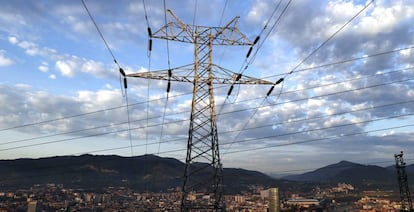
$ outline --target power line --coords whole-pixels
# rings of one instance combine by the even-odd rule
[[[414,49],[414,46],[408,46],[410,47],[406,47],[378,53],[375,54],[358,57],[336,62],[324,64],[317,66],[301,69],[296,70],[295,72],[300,72],[312,70],[329,66],[342,64],[363,59],[366,59],[383,55],[399,52],[405,50]],[[21,125],[11,127],[0,129],[0,132],[3,131],[35,125],[55,121],[82,116],[91,114],[121,108],[126,106],[116,106],[118,107],[109,108],[101,110],[94,111],[86,113],[78,114],[64,117],[60,118],[37,122]],[[263,78],[265,79],[272,78],[288,74],[288,72],[286,73],[271,75]],[[192,92],[188,92],[190,93],[186,93],[175,95],[169,97],[178,97],[192,94]],[[145,102],[133,103],[135,104],[129,105],[131,106],[139,104],[146,104],[146,100]],[[150,101],[158,101],[166,98],[160,98],[158,99],[148,100]],[[217,87],[219,88],[226,87],[224,86],[220,86],[222,87]]]
[[[198,0],[195,0],[194,8],[193,19],[192,25],[194,28],[195,24],[197,11]]]
[[[276,21],[273,25],[263,41],[261,42],[255,52],[253,57],[248,62],[247,60],[251,51],[252,51],[253,46],[250,47],[249,51],[246,56],[245,61],[242,66],[240,70],[238,75],[241,76],[243,73],[253,61],[257,53],[269,35],[273,30],[276,25],[278,24],[281,19],[281,18],[286,11],[291,2],[291,0],[286,4],[286,5]],[[253,44],[254,46],[256,43],[265,29],[266,29],[271,19],[274,15],[278,9],[281,3],[281,1],[279,1],[279,2],[273,11],[270,17],[264,27],[255,40]],[[235,82],[234,81],[231,85],[230,89],[225,99],[223,104],[219,110],[220,114],[222,110],[223,109],[226,102],[230,95],[233,88]],[[243,127],[244,128],[247,126],[251,119],[257,113],[257,109],[245,123]],[[236,139],[239,137],[240,133],[234,138]],[[265,100],[264,98],[261,104],[260,102],[260,106]],[[238,94],[237,92],[236,99],[237,99]],[[240,90],[239,88],[238,93]],[[242,68],[245,67],[244,69]]]
[[[122,84],[121,75],[124,76],[124,88],[125,94],[126,108],[128,123],[128,129],[130,129],[130,119],[128,103],[127,88],[127,82],[125,77],[125,73],[124,71],[119,64],[112,51],[106,40],[103,35],[96,22],[85,3],[84,0],[81,0],[82,3],[89,16],[95,27],[100,36],[104,43],[108,51],[111,55],[115,64],[117,65],[120,72],[120,78],[119,78],[121,86],[121,91],[122,89]],[[129,137],[130,143],[132,147],[132,138],[130,130],[129,131]],[[131,156],[132,154],[133,156],[133,151],[131,146]]]
[[[308,71],[320,68],[322,68],[330,66],[342,64],[359,60],[372,58],[373,57],[381,56],[383,55],[390,54],[406,50],[414,49],[414,46],[408,46],[410,47],[406,47],[392,50],[384,52],[377,53],[369,55],[367,55],[359,57],[352,58],[345,60],[320,65],[296,70],[295,73]],[[289,74],[289,72],[285,72],[285,73],[278,74],[266,76],[262,78],[267,79],[282,76]]]
[[[328,42],[332,39],[344,28],[370,5],[374,0],[373,0],[369,3],[357,13],[340,28],[334,33],[326,40],[314,50],[306,57],[299,63],[287,74],[276,82],[273,85],[268,92],[266,96],[263,100],[260,105],[262,105],[273,90],[275,86],[281,83],[282,83],[280,90],[276,98],[276,102],[278,101],[283,91],[284,82],[287,76],[291,74],[301,65],[312,56]],[[291,1],[289,1],[282,13],[282,15],[289,5]],[[249,123],[253,116],[250,116],[246,123]],[[256,111],[252,114],[256,114],[257,111]],[[234,140],[231,142],[233,143],[236,141]],[[247,126],[247,124],[244,125]]]
[[[291,0],[289,0],[289,1],[285,6],[280,14],[273,25],[272,26],[269,31],[265,36],[264,38],[259,44],[255,52],[247,63],[245,67],[244,66],[244,70],[248,69],[249,65],[251,65],[254,61],[259,51],[267,39],[273,31],[276,26],[280,23],[281,19],[286,12],[288,8],[291,3]],[[279,1],[279,3],[276,7],[268,21],[262,31],[260,32],[258,37],[260,38],[260,37],[264,31],[267,27],[267,25],[270,21],[270,20],[278,9],[281,3],[281,1]]]
[[[86,136],[71,138],[57,140],[33,144],[25,145],[14,147],[0,149],[0,151],[6,151],[16,149],[25,148],[29,147],[42,145],[55,143],[79,139],[92,137],[104,135],[127,131],[128,130],[117,130],[119,131],[108,132],[95,134]],[[322,130],[320,129],[313,129],[305,131],[297,132],[275,136],[267,136],[269,137],[250,139],[251,140],[258,140],[266,138],[267,138],[290,135],[300,133],[309,132],[318,130]],[[382,120],[389,119],[390,117],[386,117],[384,118],[366,121],[358,123],[354,123],[342,125],[339,126],[348,126],[357,124],[366,123]],[[391,117],[391,118],[396,118],[400,117],[409,116],[406,114],[404,115],[399,115]],[[230,146],[235,142],[228,142],[230,143],[221,144],[223,145],[230,144]],[[336,127],[340,127],[338,126],[333,126],[335,127],[331,127],[323,128],[324,129],[328,129]],[[240,142],[244,142],[247,140],[242,140],[244,141],[237,141]],[[140,127],[136,128],[131,128],[134,129],[139,129]],[[148,142],[144,145],[148,146]],[[408,115],[413,115],[411,114],[410,114]],[[133,146],[136,147],[136,145]]]
[[[255,52],[253,58],[252,56],[249,62],[248,59],[253,48],[253,47],[259,40],[264,31],[268,26],[268,25],[280,6],[282,1],[280,0],[278,4],[277,4],[268,20],[259,34],[255,39],[247,54],[241,67],[238,73],[238,76],[242,76],[242,75],[246,69],[247,70],[249,65],[253,62],[255,56],[269,35],[273,30],[276,25],[278,24],[281,19],[281,18],[286,11],[291,2],[291,0],[289,1],[269,31],[263,40],[259,45]],[[236,79],[231,85],[226,97],[224,101],[224,104],[220,107],[219,112],[220,113],[224,107],[232,92],[234,85],[238,80]],[[235,99],[233,103],[236,102],[240,89],[240,84],[235,98]],[[254,116],[255,112],[252,116]],[[245,123],[247,124],[249,121]]]
[[[49,135],[32,138],[19,140],[15,141],[6,142],[1,144],[0,145],[8,144],[13,143],[17,143],[25,141],[29,141],[42,138],[46,138],[60,135],[64,135],[72,133],[84,132],[84,131],[97,129],[100,128],[111,127],[112,125],[107,125],[105,126],[95,127],[87,129],[77,130],[69,132],[56,134],[54,135]],[[235,113],[253,109],[257,109],[261,107],[256,107],[254,108],[250,108],[238,110],[221,114],[217,114],[220,115],[220,116],[226,114]],[[285,102],[284,103],[308,100],[310,98],[306,98],[302,99],[298,99]],[[122,123],[114,124],[113,125],[118,125],[125,124],[125,122]],[[322,96],[314,96],[316,97],[311,97],[314,98],[318,98]],[[132,122],[143,121],[141,120],[135,120]],[[176,115],[180,113],[173,113],[175,114],[170,114],[172,115]],[[159,126],[158,124],[156,125],[152,125],[151,127],[155,126]],[[182,121],[188,121],[188,119],[184,120],[179,120]],[[388,73],[384,73],[382,74],[387,74],[391,72],[386,72]],[[151,117],[154,118],[160,118],[158,117]],[[403,69],[402,69],[398,71],[405,70]],[[294,91],[288,91],[291,92],[296,92]],[[238,131],[241,133],[242,130]],[[328,95],[332,95],[330,94],[325,94]],[[179,112],[182,113],[186,113],[184,112]],[[356,79],[352,79],[350,80],[354,80]],[[330,85],[332,84],[328,84],[326,85]],[[377,86],[379,85],[375,85],[375,87]],[[316,87],[311,87],[314,88]],[[177,122],[172,122],[175,123]]]
[[[351,114],[353,113],[360,112],[368,110],[372,110],[380,108],[394,106],[403,104],[414,103],[414,99],[409,101],[401,102],[390,104],[384,105],[380,105],[369,107],[363,108],[356,110],[348,111],[344,111],[328,115],[324,115],[316,117],[300,119],[293,120],[289,122],[282,122],[266,125],[257,126],[249,128],[244,129],[245,131],[254,129],[258,129],[268,127],[278,126],[281,125],[290,124],[298,122],[302,122],[315,120],[325,118],[341,115]],[[227,131],[222,131],[218,134],[220,135],[227,134],[236,132],[240,132],[242,130],[236,129],[233,130]],[[184,141],[183,137],[177,139],[169,139],[168,141],[164,141],[161,143],[173,142]],[[96,152],[110,151],[115,149],[109,148],[111,149],[96,150],[92,152],[76,153],[79,154],[84,154]],[[160,143],[158,142],[151,142],[153,143],[149,143],[149,145],[154,145]],[[118,147],[117,150],[126,148],[124,147]],[[226,145],[231,145],[234,143],[228,143]],[[138,145],[134,147],[144,146],[142,145]]]
[[[308,143],[326,140],[333,140],[345,137],[349,137],[359,135],[370,133],[379,132],[388,130],[399,129],[409,127],[413,127],[414,125],[414,124],[407,124],[409,125],[404,125],[379,129],[372,130],[355,133],[345,134],[337,136],[324,137],[320,138],[304,140],[295,142],[284,143],[282,144],[268,145],[265,147],[261,147],[251,148],[243,150],[237,150],[229,152],[227,152],[227,154],[231,154],[249,151],[253,151],[257,150],[273,148],[280,147],[295,145]]]
[[[337,136],[323,137],[315,139],[311,139],[294,142],[284,143],[282,144],[268,145],[265,147],[250,148],[242,150],[237,150],[225,153],[226,154],[232,154],[236,153],[252,151],[270,148],[275,148],[279,147],[295,145],[308,143],[327,140],[331,139],[333,140],[341,138],[348,137],[365,134],[384,131],[388,130],[399,129],[409,127],[413,127],[414,125],[414,124],[410,124],[406,125],[403,125],[391,127],[372,130],[365,131],[356,133],[344,134]],[[182,149],[174,149],[166,151],[160,152],[158,155],[177,152],[182,152],[186,150],[185,148],[180,148]],[[245,142],[259,140],[266,139],[264,138],[257,138],[255,139],[243,140],[243,142]],[[279,137],[281,135],[274,135],[276,136],[271,136],[265,138],[268,139],[275,137]],[[226,142],[228,143],[223,143],[220,145],[228,145],[232,143],[230,142]],[[112,149],[107,149],[104,151],[111,151]],[[121,147],[118,147],[113,149],[117,149],[123,148]],[[99,152],[97,151],[88,151],[91,152]],[[124,148],[129,148],[129,145],[128,147],[122,147]],[[134,145],[134,147],[136,146],[138,145]],[[302,133],[304,132],[299,132]]]
[[[293,93],[311,89],[319,88],[327,86],[335,85],[352,81],[365,79],[369,77],[375,77],[387,75],[392,73],[396,73],[402,71],[413,69],[414,67],[409,67],[407,68],[401,69],[385,72],[379,74],[375,74],[364,77],[359,77],[339,82],[334,82],[318,86],[314,86],[306,88],[291,91],[287,91],[282,94]],[[85,115],[88,115],[101,112],[108,112],[106,111],[122,108],[126,106],[119,106],[117,107],[100,110],[82,114],[79,114],[71,116],[55,119],[39,122],[23,125],[12,127],[9,129],[14,129],[29,126],[62,120]],[[311,99],[312,98],[304,98],[283,102],[282,104]],[[238,110],[232,112],[240,112],[248,110],[261,108],[262,106],[256,107]],[[259,96],[259,98],[243,100],[238,102],[239,103],[260,99],[264,98]],[[66,133],[57,134],[55,135],[59,135],[66,134],[76,132],[81,132],[89,129],[84,129],[86,130],[78,130]],[[185,111],[181,111],[183,112],[178,112],[171,114],[171,116],[186,113]],[[144,104],[146,102],[138,102],[140,103],[129,104],[130,107],[140,104]],[[90,129],[94,129],[104,127],[110,127],[111,125],[107,125],[105,126],[90,128]],[[232,113],[231,111],[226,113],[218,113],[218,117],[223,114]],[[155,116],[150,119],[155,119],[163,116]],[[141,121],[146,119],[140,120],[134,120],[133,122]],[[125,124],[125,122],[122,123],[114,124],[113,125]],[[49,136],[43,136],[37,138],[51,137]],[[315,96],[314,98],[324,97],[322,96]],[[377,84],[378,86],[383,84]],[[157,100],[165,99],[161,98]],[[153,101],[158,101],[156,100],[150,100]],[[353,89],[349,91],[354,91]],[[266,105],[262,107],[267,107]],[[7,130],[6,128],[2,130]],[[391,83],[386,83],[389,84]],[[177,95],[180,96],[182,95]],[[28,139],[23,139],[26,140]]]
[[[289,124],[298,122],[314,120],[329,117],[359,112],[393,106],[411,103],[413,104],[414,100],[409,100],[407,101],[399,102],[388,104],[382,105],[372,106],[361,108],[357,110],[345,111],[316,117],[292,120],[287,123]],[[93,130],[101,128],[105,128],[113,126],[127,124],[127,122],[120,123],[102,126],[77,130],[68,132],[42,136],[32,138],[17,140],[1,143],[0,144],[1,145],[11,144],[40,139],[43,138],[55,137],[56,136],[82,132],[90,130]],[[280,122],[278,123],[274,123],[269,125],[257,126],[244,129],[247,130],[256,129],[266,127],[276,126],[286,124],[286,122]],[[172,124],[182,122],[189,121],[189,119],[185,119],[183,120],[177,120],[172,122],[164,123],[162,124]],[[243,109],[241,110],[237,110],[220,114],[222,115],[226,115],[243,111],[247,109]],[[235,132],[240,132],[240,130],[232,130],[230,131],[220,132],[220,134],[223,134]],[[143,121],[141,120],[132,120],[131,122]],[[152,127],[159,126],[159,123],[151,126]],[[164,143],[162,140],[159,142],[156,144]],[[160,118],[158,117],[152,117],[155,118]],[[251,107],[246,110],[251,109]],[[169,141],[174,141],[173,139]],[[152,144],[154,143],[150,143],[150,145]]]
[[[325,94],[317,96],[311,97],[314,98],[326,97],[328,96],[340,94],[352,91],[356,91],[364,89],[373,88],[385,85],[387,85],[390,83],[385,83],[380,85],[380,84],[368,86],[367,87],[359,88],[351,90],[342,91],[338,92]],[[302,99],[298,99],[284,102],[280,103],[277,103],[277,101],[274,103],[269,105],[274,106],[288,103],[306,100],[311,99],[312,98],[304,98]],[[405,79],[403,80],[398,80],[391,83],[408,81],[414,79]],[[258,108],[262,107],[262,105],[264,101],[262,101]],[[255,109],[255,112],[252,114],[255,114],[258,109]],[[231,142],[231,143],[235,143],[235,139]],[[251,118],[252,120],[252,116],[251,116],[248,121],[250,121]],[[244,128],[246,126],[245,124]],[[245,128],[241,129],[244,130],[244,129]]]
[[[145,2],[145,0],[142,0],[143,5],[144,9],[144,13],[147,26],[148,36],[148,47],[147,51],[148,63],[148,72],[151,72],[151,61],[152,43],[152,33],[149,22],[148,17],[147,10]],[[150,92],[150,80],[148,77],[147,82],[147,93],[146,112],[146,117],[147,115],[146,124],[146,133],[145,131],[146,139],[146,143],[148,143],[148,129],[149,121],[148,123],[149,116],[150,106],[149,108]]]
[[[166,113],[169,97],[170,90],[171,84],[171,76],[172,74],[170,60],[170,56],[169,41],[167,38],[166,40],[167,55],[168,73],[169,73],[167,85],[166,100],[164,106],[162,118],[162,123],[160,133],[160,143],[158,147],[158,151],[160,151],[162,141],[163,137],[164,129],[164,125]],[[164,11],[164,25],[167,25],[167,17],[166,10],[167,12],[166,4],[166,0],[163,1]],[[165,33],[165,36],[167,36],[167,30]]]
[[[265,139],[281,137],[294,135],[303,134],[308,134],[311,132],[333,129],[343,127],[352,126],[360,124],[365,124],[389,119],[402,118],[412,116],[414,116],[414,112],[409,114],[403,114],[374,119],[356,122],[343,124],[326,127],[320,128],[309,129],[302,131],[296,131],[282,134],[265,136],[261,137],[254,138],[241,140],[242,141],[238,141],[239,143],[243,143],[251,141],[263,140]],[[410,124],[412,125],[403,125],[406,126],[414,126],[414,124]],[[226,143],[222,145],[232,144],[230,143]]]
[[[336,31],[315,49],[306,57],[292,69],[289,73],[290,74],[294,72],[294,71],[311,57],[325,45],[331,40],[340,32],[350,23],[356,18],[372,4],[375,0],[372,0],[367,3],[366,3],[364,7],[360,10],[350,19]]]
[[[224,15],[228,2],[228,0],[225,0],[225,3],[223,8],[222,11],[220,18],[219,25],[217,26],[221,26]]]
[[[89,16],[95,27],[100,36],[104,43],[108,51],[112,57],[114,62],[118,65],[118,68],[120,68],[120,67],[113,53],[113,52],[107,42],[98,26],[95,20],[89,10],[84,1],[85,0],[81,0],[82,3]]]

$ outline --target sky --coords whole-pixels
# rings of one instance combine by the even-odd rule
[[[260,36],[249,58],[245,58],[250,46],[213,46],[213,63],[237,73],[274,82],[284,77],[284,82],[274,86],[273,92],[266,96],[272,85],[235,85],[232,94],[227,97],[230,85],[214,85],[221,159],[224,167],[234,167],[260,171],[270,174],[287,174],[307,171],[344,160],[360,163],[385,166],[393,164],[394,154],[403,151],[408,164],[414,159],[414,83],[414,0],[345,1],[275,0],[256,0],[134,1],[84,0],[105,41],[101,37],[81,1],[33,1],[18,0],[3,2],[0,13],[0,159],[35,158],[68,155],[95,154],[115,154],[129,157],[147,154],[153,154],[185,160],[192,95],[192,83],[173,82],[167,95],[167,81],[128,78],[128,88],[124,91],[118,65],[124,69],[127,74],[170,69],[194,63],[193,44],[152,38],[152,48],[149,52],[148,26],[154,34],[169,21],[177,21],[164,10],[171,9],[181,21],[190,25],[222,27],[238,15],[237,28],[251,41]]]

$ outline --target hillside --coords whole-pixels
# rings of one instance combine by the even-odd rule
[[[80,156],[65,156],[35,159],[0,160],[0,186],[3,188],[16,188],[29,187],[35,184],[55,183],[59,184],[63,184],[68,187],[90,189],[97,189],[109,186],[125,186],[140,191],[164,191],[182,186],[185,164],[176,159],[170,158],[164,158],[152,155],[139,156],[135,157],[105,156],[84,155]],[[231,168],[226,168],[223,170],[226,193],[238,193],[244,190],[249,190],[252,185],[258,185],[266,187],[271,186],[278,186],[284,180],[276,180],[260,172]],[[203,172],[199,174],[202,176]]]
[[[363,165],[346,161],[341,161],[341,162],[323,167],[307,173],[296,175],[287,176],[282,179],[285,179],[303,182],[326,183],[336,184],[341,182],[348,183],[361,187],[368,188],[384,187],[396,188],[397,184],[397,178],[395,168],[391,167],[383,167],[371,165]],[[409,172],[409,176],[414,175]]]

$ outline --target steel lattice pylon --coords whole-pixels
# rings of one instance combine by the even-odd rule
[[[406,165],[403,158],[403,153],[401,150],[400,154],[396,154],[394,155],[396,164],[395,166],[397,170],[397,174],[399,187],[401,203],[401,211],[414,211],[413,208],[410,191],[409,190],[407,175],[405,168]]]
[[[187,146],[186,163],[182,192],[181,211],[225,211],[225,207],[223,195],[223,182],[222,165],[220,159],[213,84],[274,84],[271,82],[238,74],[213,64],[212,57],[213,45],[253,45],[253,43],[243,34],[237,28],[238,16],[223,27],[212,27],[188,25],[182,22],[171,10],[167,10],[170,15],[170,19],[168,23],[150,36],[154,38],[190,43],[194,44],[194,63],[174,69],[130,74],[126,77],[136,77],[171,81],[188,82],[193,84],[193,93],[190,122]],[[210,198],[199,200],[194,200],[195,196],[195,192],[211,196]]]

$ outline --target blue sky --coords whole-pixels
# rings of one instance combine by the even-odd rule
[[[282,9],[289,3],[285,0],[213,1],[166,1],[166,8],[171,9],[184,23],[208,26],[222,26],[236,16],[240,16],[238,27],[250,40],[254,40],[269,22],[253,52],[258,50],[255,59],[242,74],[275,82],[282,76],[286,77],[284,83],[277,86],[270,97],[264,100],[270,86],[237,86],[231,97],[225,101],[229,86],[217,86],[215,91],[218,114],[219,139],[224,167],[237,167],[275,173],[319,167],[345,160],[367,164],[388,161],[392,165],[394,153],[404,150],[408,159],[414,159],[413,115],[414,86],[413,82],[414,44],[414,1],[375,1],[364,9],[368,1],[315,1],[293,0],[281,16]],[[191,99],[191,84],[173,82],[167,102],[166,82],[143,79],[128,79],[129,118],[132,122],[129,127],[125,100],[117,67],[80,1],[19,1],[5,1],[0,9],[0,100],[2,107],[0,114],[0,143],[1,159],[28,157],[46,157],[58,155],[101,154],[117,154],[125,156],[151,154],[184,159]],[[120,65],[129,73],[167,69],[169,60],[171,68],[193,63],[193,46],[187,43],[167,42],[154,38],[150,58],[147,51],[148,37],[143,1],[108,1],[84,0]],[[214,50],[214,63],[238,73],[242,70],[248,48],[244,46],[216,46]],[[145,1],[149,26],[154,32],[165,24],[164,0]],[[342,26],[360,11],[361,13],[341,30]],[[280,7],[270,19],[272,13],[280,2]],[[132,129],[129,139],[128,128]],[[85,115],[68,118],[80,114]]]

